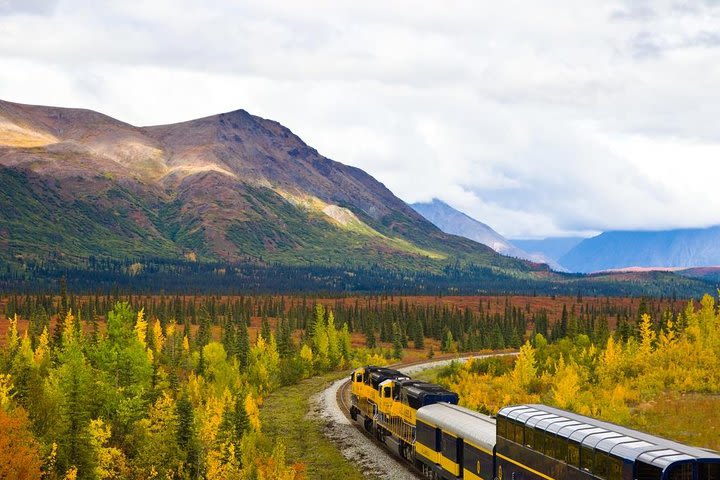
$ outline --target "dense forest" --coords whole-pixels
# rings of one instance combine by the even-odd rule
[[[161,478],[194,479],[302,479],[303,465],[286,465],[282,441],[274,445],[263,434],[258,410],[265,396],[277,388],[319,373],[369,362],[384,364],[384,358],[351,346],[347,324],[336,326],[333,312],[317,303],[297,341],[285,321],[272,331],[266,319],[253,342],[250,338],[246,316],[230,316],[223,322],[221,338],[215,339],[209,323],[202,320],[196,329],[188,328],[189,322],[162,321],[133,308],[127,301],[114,303],[100,326],[89,316],[81,320],[83,307],[71,308],[72,298],[62,294],[52,329],[41,301],[37,301],[23,331],[18,330],[20,315],[16,312],[10,317],[0,363],[0,478],[93,479]],[[202,319],[209,318],[203,307]]]
[[[91,257],[81,261],[78,267],[61,267],[58,262],[35,262],[27,260],[20,264],[0,262],[0,291],[31,292],[57,290],[63,277],[74,292],[117,291],[143,293],[267,294],[314,293],[324,292],[343,293],[443,294],[470,295],[484,294],[573,295],[580,293],[586,295],[699,297],[714,290],[715,284],[666,272],[650,272],[634,274],[629,277],[610,273],[593,275],[550,273],[544,270],[509,273],[495,268],[467,263],[447,265],[438,272],[407,269],[376,264],[360,267],[356,265],[338,266],[294,266],[258,263],[210,263],[147,258],[120,261]]]
[[[616,341],[618,345],[631,345],[648,314],[667,319],[685,318],[692,309],[681,310],[679,302],[668,299],[628,299],[573,297],[539,299],[535,297],[405,297],[379,296],[322,298],[302,296],[136,295],[76,295],[68,292],[63,281],[59,294],[16,294],[0,297],[7,329],[0,356],[0,446],[0,478],[12,471],[19,478],[72,479],[147,478],[205,479],[236,478],[261,479],[303,478],[304,466],[286,464],[282,442],[276,444],[264,435],[258,411],[265,397],[278,388],[321,373],[370,363],[384,364],[403,358],[411,351],[430,358],[437,351],[452,352],[521,347],[527,338],[534,337],[535,347],[524,345],[519,365],[533,364],[541,379],[576,366],[570,360],[558,368],[556,350]],[[478,372],[471,369],[453,378],[453,387],[462,392],[464,402],[475,402],[477,391],[467,390]],[[692,332],[693,321],[677,321]]]

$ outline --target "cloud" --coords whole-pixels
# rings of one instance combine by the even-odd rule
[[[46,15],[52,13],[58,2],[57,0],[0,0],[0,16],[7,15],[25,14]]]
[[[612,229],[686,227],[720,223],[720,201],[712,179],[719,178],[717,108],[720,103],[720,39],[718,2],[659,0],[654,2],[569,0],[552,3],[511,1],[491,4],[460,0],[442,3],[402,0],[386,3],[317,0],[249,2],[171,0],[137,3],[116,1],[64,0],[57,3],[0,2],[0,92],[8,101],[89,107],[139,125],[168,123],[240,108],[282,122],[327,157],[363,168],[408,202],[440,198],[511,236],[535,237]]]

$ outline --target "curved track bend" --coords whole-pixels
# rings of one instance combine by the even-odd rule
[[[349,377],[337,381],[316,397],[314,410],[326,423],[326,435],[337,444],[345,457],[360,465],[361,469],[369,477],[391,480],[405,480],[422,478],[412,465],[394,456],[371,434],[351,420],[349,410],[351,403]],[[422,370],[446,365],[453,361],[465,361],[470,358],[483,358],[493,356],[513,355],[517,353],[499,353],[495,354],[470,354],[460,357],[449,357],[394,365],[390,366],[410,376]]]

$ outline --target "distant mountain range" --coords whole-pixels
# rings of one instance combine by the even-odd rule
[[[533,262],[549,264],[554,270],[562,270],[561,266],[555,261],[541,252],[529,253],[510,242],[488,225],[477,220],[437,199],[434,199],[430,202],[410,204],[412,208],[443,231],[447,233],[464,237],[488,246],[497,252],[507,256],[529,260]]]
[[[542,239],[514,239],[508,240],[513,244],[522,249],[533,254],[538,254],[557,262],[563,256],[585,239],[584,237],[549,237]]]
[[[584,240],[559,259],[560,263],[571,271],[584,272],[594,272],[615,269],[627,269],[631,267],[639,267],[643,269],[664,269],[668,268],[683,269],[694,267],[708,267],[720,265],[720,226],[701,229],[683,229],[660,231],[610,231],[589,239]]]
[[[410,206],[444,232],[468,238],[488,246],[501,254],[534,262],[545,263],[555,270],[586,273],[614,270],[637,273],[658,270],[674,272],[684,276],[714,281],[719,275],[717,269],[703,267],[720,266],[720,226],[702,229],[685,229],[661,231],[609,231],[592,238],[570,237],[553,237],[537,240],[508,240],[489,226],[457,210],[437,198],[430,202],[416,203]]]
[[[327,159],[279,123],[240,110],[170,125],[136,127],[94,111],[29,105],[0,101],[0,260],[21,265],[28,262],[81,266],[90,258],[130,259],[147,258],[185,259],[193,261],[253,262],[264,264],[343,266],[381,264],[388,267],[440,270],[443,266],[462,260],[502,271],[532,271],[536,266],[499,255],[490,248],[467,239],[443,233],[364,171]]]

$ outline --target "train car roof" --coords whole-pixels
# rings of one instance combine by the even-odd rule
[[[406,375],[397,370],[386,367],[383,367],[371,365],[364,367],[365,373],[380,373],[390,375],[396,375],[400,376],[407,377]]]
[[[625,427],[544,405],[530,404],[502,408],[498,415],[521,422],[530,427],[541,429],[572,440],[584,446],[605,452],[626,460],[634,461],[638,460],[658,467],[662,469],[675,462],[699,460],[705,462],[720,463],[720,453],[693,447]]]
[[[494,418],[463,407],[446,403],[438,403],[425,406],[417,410],[416,418],[422,421],[436,426],[465,440],[492,453],[496,442],[496,423]]]
[[[439,385],[423,381],[408,379],[397,380],[397,385],[409,392],[416,394],[428,393],[431,394],[457,394]]]

